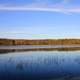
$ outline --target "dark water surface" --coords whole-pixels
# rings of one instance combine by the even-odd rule
[[[1,54],[0,57],[0,80],[80,80],[80,51],[70,51],[66,52],[66,51],[61,52],[57,51],[32,51],[30,52],[17,52],[5,54]]]

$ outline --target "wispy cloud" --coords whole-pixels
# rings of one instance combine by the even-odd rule
[[[10,4],[4,5],[6,4],[1,4],[0,7],[0,11],[42,11],[55,12],[68,13],[80,13],[80,7],[78,6],[79,7],[73,6],[69,6],[71,7],[67,6],[69,5],[65,6],[66,3],[70,4],[68,3],[72,0],[63,0],[62,2],[55,4],[48,4],[48,2],[43,2],[45,3],[41,2],[43,3],[35,2],[34,2],[30,4],[30,3],[26,5],[15,5],[11,6]],[[38,0],[40,1],[42,0]]]
[[[56,8],[58,7],[54,8],[56,7],[51,8],[47,7],[27,7],[21,6],[17,7],[19,6],[15,7],[16,6],[11,7],[7,7],[3,6],[5,7],[0,7],[0,11],[43,11],[56,12],[62,12],[66,13],[64,12],[73,13],[80,13],[80,8]]]

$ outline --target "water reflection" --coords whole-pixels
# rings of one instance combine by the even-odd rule
[[[72,45],[54,45],[56,46],[51,45],[47,45],[37,46],[39,45],[36,46],[32,45],[34,46],[30,45],[26,46],[28,45],[17,45],[15,46],[0,46],[0,54],[4,53],[15,52],[28,51],[74,51],[78,50],[76,51],[80,50],[80,45],[74,45],[76,46]]]
[[[80,64],[80,56],[78,56],[75,58],[75,62],[79,64]]]
[[[0,49],[0,54],[2,54],[14,52],[28,52],[35,51],[33,52],[38,51],[60,51],[58,52],[62,51],[60,52],[65,51],[80,51],[80,48],[76,48],[78,47],[74,48],[40,48],[28,49]]]
[[[16,65],[16,69],[23,70],[23,63],[19,63]]]
[[[51,51],[47,52],[47,51],[42,52],[39,51],[35,52],[23,52],[17,53],[19,52],[13,53],[0,55],[0,80],[15,80],[13,79],[18,80],[34,80],[32,79],[37,80],[59,80],[57,79],[61,80],[59,79],[64,80],[71,80],[76,77],[77,78],[79,78],[80,76],[80,51],[70,52],[63,52]]]

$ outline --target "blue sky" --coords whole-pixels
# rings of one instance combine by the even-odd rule
[[[0,3],[0,38],[16,38],[33,39],[42,39],[49,38],[47,39],[62,38],[80,38],[80,0],[1,0]]]

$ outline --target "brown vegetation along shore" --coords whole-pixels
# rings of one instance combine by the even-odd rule
[[[39,40],[41,39],[37,40],[31,40],[17,39],[0,39],[0,45],[80,45],[80,39],[43,39]]]

